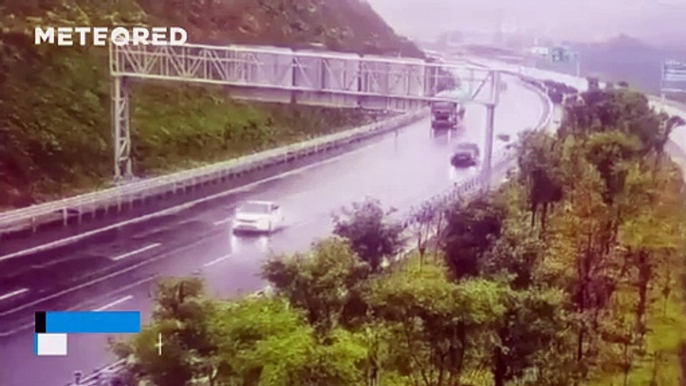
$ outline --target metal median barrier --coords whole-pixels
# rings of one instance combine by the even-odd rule
[[[428,109],[422,109],[339,133],[329,135],[275,149],[249,155],[227,161],[162,176],[129,183],[125,185],[19,209],[0,213],[0,234],[29,229],[35,232],[39,225],[61,221],[66,225],[71,215],[76,214],[80,219],[83,214],[91,213],[98,209],[107,209],[121,210],[123,205],[147,198],[180,191],[190,187],[198,186],[220,180],[225,181],[252,171],[302,158],[307,156],[325,152],[345,145],[354,143],[392,130],[415,121],[428,114]]]
[[[66,386],[110,386],[112,377],[113,377],[120,373],[125,369],[126,363],[126,359],[122,359],[115,362],[97,369],[91,374],[84,378],[78,377],[80,379],[74,383],[70,383]]]

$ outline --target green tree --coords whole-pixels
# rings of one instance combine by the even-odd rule
[[[567,312],[565,294],[558,289],[531,288],[523,290],[510,291],[505,310],[495,327],[498,344],[493,348],[491,367],[494,386],[503,386],[512,382],[529,385],[569,385],[576,379],[574,357],[569,354],[573,352],[573,343],[566,331],[573,323],[573,315]]]
[[[650,303],[650,288],[654,286],[653,281],[658,276],[669,276],[668,270],[676,264],[674,257],[679,256],[677,252],[682,243],[683,204],[679,184],[671,183],[670,178],[663,173],[650,179],[646,178],[642,181],[644,190],[649,192],[646,200],[634,202],[638,207],[627,220],[621,224],[619,240],[626,249],[628,257],[636,269],[636,276],[633,282],[637,290],[638,301],[635,309],[636,321],[635,326],[641,340],[647,332],[646,316]]]
[[[574,306],[574,320],[571,330],[576,332],[576,368],[588,379],[618,372],[627,380],[646,354],[642,347],[643,337],[649,330],[646,324],[651,311],[651,282],[659,280],[664,293],[669,293],[670,274],[660,274],[658,279],[655,273],[668,266],[673,268],[680,263],[667,262],[673,254],[664,244],[666,235],[674,235],[674,219],[667,219],[657,212],[646,213],[645,208],[656,209],[672,194],[658,174],[650,175],[651,171],[660,171],[659,163],[668,117],[656,114],[650,109],[646,96],[626,90],[592,90],[583,94],[581,100],[568,102],[565,121],[556,138],[547,140],[555,146],[538,146],[540,156],[530,151],[522,170],[531,170],[535,159],[552,159],[556,162],[540,162],[544,171],[565,190],[557,210],[551,213],[550,226],[545,230],[547,243],[543,273],[535,282],[555,285],[564,290]],[[650,236],[651,241],[638,237],[644,227],[660,233]],[[629,243],[625,231],[630,228],[636,239]],[[678,212],[675,205],[669,212]],[[662,245],[657,249],[649,246]]]
[[[490,248],[492,244],[501,234],[505,213],[505,209],[493,200],[491,196],[479,197],[467,203],[458,202],[446,213],[446,226],[441,236],[445,261],[453,276],[457,279],[467,277],[478,276],[481,272],[481,257]]]
[[[385,210],[378,200],[368,199],[359,203],[354,203],[350,208],[343,208],[342,213],[334,215],[334,234],[349,240],[352,250],[364,261],[369,264],[373,272],[379,272],[385,260],[396,255],[404,246],[403,225],[397,221],[393,221],[390,216],[395,210]]]
[[[556,139],[544,132],[529,131],[521,134],[518,152],[519,179],[527,189],[531,215],[531,227],[535,226],[541,208],[539,221],[544,232],[549,208],[563,198],[561,181],[559,175],[559,154],[556,150]]]
[[[566,119],[565,130],[574,135],[585,137],[593,133],[616,130],[637,138],[641,144],[641,151],[643,156],[652,150],[661,137],[660,130],[661,121],[659,116],[652,111],[647,97],[640,93],[628,90],[592,90],[581,94],[581,100],[570,103],[566,106]]]
[[[270,282],[277,291],[277,294],[281,294],[295,307],[304,310],[309,323],[322,333],[327,333],[340,325],[351,326],[365,318],[367,306],[362,299],[362,294],[365,290],[365,280],[369,277],[370,271],[369,266],[360,261],[345,242],[333,238],[315,244],[310,252],[269,259],[263,268],[263,277]]]
[[[444,225],[444,214],[440,205],[428,202],[425,202],[418,208],[414,210],[411,215],[411,223],[409,228],[416,238],[416,249],[419,253],[420,265],[423,261],[427,252],[427,248],[430,244],[432,240],[432,236],[437,236]],[[438,247],[439,242],[434,242],[435,246]]]
[[[156,385],[181,386],[189,385],[193,380],[204,378],[215,380],[217,368],[212,358],[216,349],[210,330],[210,321],[214,313],[214,304],[203,296],[203,284],[200,279],[169,279],[161,281],[156,285],[154,301],[156,305],[152,317],[152,323],[144,329],[129,342],[116,342],[113,346],[114,351],[119,357],[128,359],[127,377],[149,381]],[[159,335],[163,337],[163,347],[161,356],[158,350]]]
[[[617,131],[607,131],[600,133],[595,133],[589,136],[585,146],[587,159],[596,167],[605,184],[605,190],[603,194],[604,199],[607,204],[611,205],[624,188],[624,182],[626,178],[626,163],[639,155],[641,145],[637,138],[625,134]]]
[[[366,350],[361,337],[339,329],[331,331],[326,340],[319,339],[305,317],[296,309],[289,307],[288,303],[280,299],[267,300],[263,299],[251,299],[237,302],[224,304],[216,314],[212,332],[218,343],[218,356],[219,364],[218,381],[228,385],[292,386],[301,385],[315,386],[325,384],[343,386],[360,384],[364,379],[363,364],[366,357]]]
[[[399,375],[415,384],[434,386],[461,384],[471,376],[471,370],[485,364],[493,341],[493,324],[504,314],[503,297],[504,288],[497,283],[479,279],[469,279],[456,284],[447,277],[445,269],[432,263],[421,269],[396,273],[377,282],[369,300],[376,316],[388,323],[394,344],[389,357],[389,367],[394,369]]]
[[[521,217],[513,216],[506,221],[503,233],[483,257],[482,270],[483,277],[509,284],[509,290],[504,302],[506,311],[494,327],[498,343],[493,349],[491,368],[494,384],[500,386],[516,381],[528,385],[568,385],[575,378],[574,357],[569,354],[573,349],[572,341],[566,331],[574,324],[565,293],[550,280],[544,263],[547,245],[539,238],[534,230],[524,225]]]

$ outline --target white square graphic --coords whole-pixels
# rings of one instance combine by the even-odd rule
[[[39,356],[67,356],[67,334],[61,333],[40,333],[36,335],[36,354]]]

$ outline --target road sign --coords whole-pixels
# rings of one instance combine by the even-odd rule
[[[679,62],[675,61],[670,61],[664,63],[663,70],[663,78],[665,81],[676,82],[682,82],[686,81],[686,63]]]
[[[578,52],[574,51],[567,47],[560,46],[548,48],[543,46],[535,46],[530,49],[531,55],[527,56],[528,66],[543,70],[557,72],[572,75],[579,77],[581,73],[581,69],[580,56]]]
[[[674,60],[664,61],[662,68],[662,73],[661,86],[662,92],[686,92],[686,62]]]
[[[554,47],[551,51],[551,62],[569,62],[574,60],[576,55],[568,49],[561,47]]]

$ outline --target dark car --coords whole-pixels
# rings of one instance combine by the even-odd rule
[[[479,156],[479,149],[477,145],[470,143],[465,144],[459,144],[456,148],[454,153],[451,159],[451,164],[456,167],[467,167],[476,166],[478,162]]]

